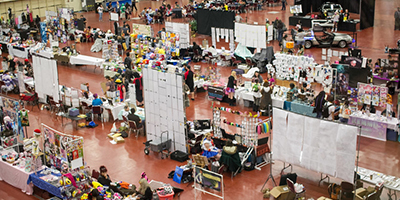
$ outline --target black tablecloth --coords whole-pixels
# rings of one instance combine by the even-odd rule
[[[297,26],[296,25],[298,22],[300,20],[302,24],[302,27],[306,27],[311,28],[312,23],[310,22],[312,22],[312,18],[311,17],[295,16],[290,16],[289,19],[289,25],[293,26]]]
[[[348,21],[344,22],[339,22],[338,25],[338,31],[345,31],[356,32],[357,30],[357,24],[360,22],[351,22]]]
[[[195,18],[197,22],[197,29],[199,34],[211,35],[211,27],[219,28],[234,29],[235,12],[231,11],[214,10],[202,9],[197,9],[197,13],[195,14]]]
[[[174,8],[173,10],[172,8],[172,13],[176,14],[175,15],[175,18],[182,18],[182,8]]]

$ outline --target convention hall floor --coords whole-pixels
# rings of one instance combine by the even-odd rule
[[[30,126],[27,131],[31,136],[34,128],[39,128],[42,122],[60,131],[84,137],[85,146],[84,150],[86,164],[96,169],[101,165],[106,165],[113,181],[121,180],[132,183],[137,184],[141,174],[144,170],[150,179],[165,182],[185,190],[181,195],[181,199],[185,200],[194,199],[194,191],[190,185],[184,184],[178,184],[167,178],[169,172],[182,163],[167,159],[162,160],[159,156],[152,153],[147,156],[143,153],[145,136],[127,138],[125,143],[115,145],[111,144],[106,136],[111,128],[112,122],[102,123],[94,129],[81,128],[76,131],[71,124],[61,126],[61,120],[46,110],[40,111],[35,107],[30,113]],[[400,38],[400,31],[394,31],[394,21],[393,14],[397,5],[391,0],[376,0],[375,27],[358,32],[358,45],[364,56],[371,57],[374,61],[380,57],[386,57],[383,49],[385,45],[394,46],[396,41]],[[384,142],[366,138],[360,138],[360,149],[359,166],[391,175],[400,176],[400,144],[396,142]],[[268,176],[270,166],[268,165],[260,170],[244,171],[231,180],[230,173],[225,173],[224,183],[226,199],[233,200],[242,200],[262,199],[261,188]],[[59,65],[59,81],[61,85],[78,88],[81,83],[89,82],[92,92],[101,93],[100,84],[104,79],[99,69],[93,72],[93,66],[84,67],[68,66]],[[307,192],[307,198],[316,198],[327,195],[327,184],[318,185],[319,174],[296,168],[293,170],[299,174],[298,182],[304,184]],[[187,110],[187,120],[211,118],[211,102],[204,93],[196,93],[196,100],[190,102],[191,106]],[[248,22],[264,23],[266,17],[272,20],[277,17],[283,19],[288,25],[289,10],[281,11],[279,7],[265,7],[263,11],[258,11],[242,14],[243,19],[247,17]],[[25,195],[20,190],[13,187],[4,182],[0,182],[0,199],[9,200],[22,200],[35,199],[35,197]],[[84,13],[88,21],[88,26],[99,27],[103,30],[110,30],[110,22],[98,22],[98,15],[93,12]],[[101,57],[101,53],[94,53],[90,52],[91,43],[81,43],[76,45],[81,54]],[[154,9],[161,4],[161,1],[141,1],[138,5],[139,10],[150,6]],[[313,48],[305,51],[305,54],[312,55],[319,61],[321,57],[321,48]],[[279,173],[282,167],[282,163],[276,161],[273,167],[273,174],[276,180],[279,181]],[[230,72],[231,67],[220,67],[222,76],[226,78]],[[205,38],[211,43],[210,36],[198,35],[193,40],[199,43]],[[199,199],[217,199],[208,195],[197,192]],[[164,26],[156,23],[153,27],[155,32]],[[271,42],[275,50],[279,47],[277,42]],[[235,108],[245,111],[251,110],[241,106]],[[228,121],[234,121],[233,116],[227,115]],[[229,106],[225,103],[213,102],[218,105]],[[382,194],[382,199],[387,199],[387,194]],[[267,187],[272,188],[272,184],[269,180]],[[195,63],[203,65],[203,70],[208,65],[201,63]],[[103,18],[107,19],[109,14],[105,13]],[[139,22],[139,20],[132,20],[129,22]],[[171,5],[175,1],[168,0]],[[289,5],[294,2],[290,0]],[[183,21],[179,20],[173,19],[173,21]],[[179,5],[183,4],[178,0]]]

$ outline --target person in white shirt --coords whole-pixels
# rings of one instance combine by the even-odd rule
[[[333,100],[334,100],[333,96],[329,96],[327,100],[328,100],[325,104],[324,106],[328,107],[328,109],[329,117],[323,119],[333,121],[334,117],[335,110],[335,106],[333,104]]]
[[[118,119],[120,120],[124,120],[124,116],[127,120],[127,117],[130,113],[129,107],[128,106],[124,106],[124,110],[121,110],[118,115]]]
[[[337,32],[337,28],[339,20],[339,16],[340,18],[339,14],[340,13],[336,11],[334,15],[332,17],[332,21],[334,22],[334,26],[331,31],[332,33],[333,31]]]
[[[101,3],[100,5],[97,9],[97,10],[99,14],[99,21],[102,21],[103,11],[103,6]]]
[[[235,22],[239,23],[244,19],[237,13],[235,17]]]
[[[351,111],[349,107],[349,102],[350,101],[346,100],[343,105],[342,104],[339,114],[340,112],[339,116],[340,122],[345,123],[347,124],[349,119],[350,114],[351,116]]]

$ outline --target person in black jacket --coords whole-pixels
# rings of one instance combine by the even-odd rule
[[[132,63],[132,59],[130,57],[130,52],[127,52],[126,55],[126,57],[124,61],[125,68],[129,69],[133,69],[131,67]]]
[[[191,100],[194,100],[194,79],[193,81],[194,75],[192,71],[191,70],[189,65],[185,64],[184,65],[186,71],[184,75],[185,78],[185,82],[189,87],[191,94],[192,97]]]
[[[135,87],[136,101],[137,101],[136,105],[140,107],[144,105],[143,100],[143,91],[142,78],[138,72],[133,72],[133,76],[135,77],[133,81],[134,85],[135,83]]]
[[[315,101],[314,106],[315,104],[315,110],[317,114],[316,118],[321,118],[322,116],[323,106],[325,103],[326,102],[325,97],[325,92],[323,91],[321,91],[317,96],[314,101]]]
[[[112,182],[109,175],[108,175],[107,171],[108,171],[106,167],[103,165],[104,166],[100,166],[100,174],[97,180],[98,180],[99,184],[100,183],[104,186],[109,186],[109,188],[115,192],[122,194],[120,195],[125,195],[124,193],[119,190],[116,186],[111,184]]]
[[[234,98],[235,88],[237,83],[236,82],[236,72],[234,71],[232,71],[231,74],[228,79],[227,89],[226,89],[228,93],[228,98],[230,107],[231,106],[235,106]]]

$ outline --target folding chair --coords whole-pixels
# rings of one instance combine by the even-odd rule
[[[295,191],[294,184],[289,178],[286,179],[288,187],[290,191],[290,192],[295,194],[295,198],[293,199],[299,199],[300,197],[304,197],[304,199],[306,199],[306,195],[305,190],[304,188],[301,192],[298,193]],[[289,196],[288,194],[286,199],[289,199],[290,195]]]
[[[80,103],[81,103],[82,112],[85,113],[86,113],[86,111],[90,109],[89,105],[85,102],[81,101]]]
[[[129,137],[132,131],[135,132],[136,132],[136,136],[137,138],[140,132],[141,129],[142,131],[143,127],[138,128],[135,121],[128,120],[129,127],[130,131],[129,132]]]
[[[94,115],[100,115],[102,123],[104,121],[103,118],[103,110],[101,106],[92,106],[92,120],[94,120]]]

